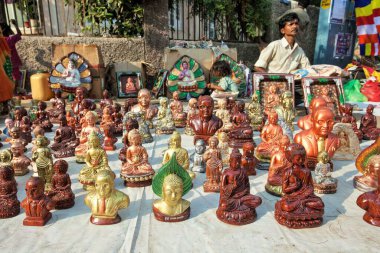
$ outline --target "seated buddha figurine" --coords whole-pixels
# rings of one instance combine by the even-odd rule
[[[103,112],[104,108],[108,106],[113,106],[113,101],[110,97],[108,90],[104,90],[102,94],[102,98],[100,102],[100,111]]]
[[[96,116],[97,122],[99,118],[97,114],[92,108],[92,106],[94,103],[92,100],[88,99],[84,99],[81,104],[81,106],[82,110],[79,113],[79,114],[76,127],[76,131],[80,133],[80,132],[83,128],[87,126],[87,121],[85,115],[86,117],[87,112],[92,111],[97,117]]]
[[[271,159],[268,174],[267,182],[265,186],[265,191],[275,196],[282,196],[282,175],[285,170],[291,166],[291,163],[287,160],[285,155],[285,151],[287,147],[290,143],[289,136],[283,135],[279,142],[279,146],[278,150],[274,151]]]
[[[229,143],[228,134],[225,132],[219,132],[217,136],[219,141],[218,148],[220,149],[222,157],[223,166],[228,166],[229,164],[229,158],[230,154],[229,149]]]
[[[80,170],[78,180],[83,186],[84,190],[90,190],[94,188],[96,175],[99,171],[104,170],[111,170],[108,164],[108,158],[105,150],[101,147],[100,140],[97,132],[92,131],[88,137],[88,148],[86,152],[85,159],[85,166]]]
[[[356,202],[358,206],[366,211],[366,212],[363,217],[363,220],[372,225],[376,226],[380,226],[380,204],[379,200],[380,196],[380,169],[375,172],[377,175],[376,177],[378,181],[376,190],[375,190],[368,192],[362,194],[358,197]]]
[[[256,209],[262,202],[260,197],[250,194],[250,185],[248,175],[246,174],[246,170],[241,167],[241,160],[242,156],[238,149],[234,148],[230,155],[230,167],[224,171],[221,178],[220,189],[220,194],[219,205],[216,214],[218,219],[226,223],[234,225],[243,225],[251,223],[256,219]]]
[[[249,119],[250,119],[252,129],[255,131],[261,131],[263,127],[265,122],[262,108],[260,104],[258,95],[255,92],[252,96],[252,101],[248,106],[247,110]]]
[[[206,171],[206,166],[205,161],[203,156],[206,150],[206,146],[205,142],[201,139],[199,139],[195,144],[195,152],[193,158],[193,167],[190,169],[194,172],[198,172],[203,173]]]
[[[253,138],[253,131],[250,125],[250,121],[247,114],[245,112],[245,103],[242,101],[237,101],[236,106],[236,112],[232,115],[231,120],[232,118],[232,129],[228,132],[229,138],[229,146],[232,148],[237,147],[235,148],[240,148],[242,147],[244,143],[254,143]]]
[[[309,106],[309,114],[300,118],[299,119],[297,123],[298,127],[303,130],[308,130],[312,128],[312,123],[311,118],[313,111],[320,107],[326,107],[327,105],[326,101],[321,97],[316,97],[312,99]]]
[[[51,180],[53,172],[53,161],[51,151],[46,140],[44,136],[38,135],[35,141],[36,148],[34,152],[32,154],[32,160],[35,164],[34,168],[35,168],[38,175],[43,181],[45,186],[45,192],[46,190],[48,192],[51,188]]]
[[[94,112],[90,111],[88,112],[87,112],[85,117],[87,124],[87,126],[82,129],[79,137],[80,143],[75,149],[76,162],[78,163],[82,163],[84,162],[88,144],[88,137],[90,133],[94,132],[100,135],[101,137],[100,130],[95,124],[96,124],[96,115]]]
[[[218,139],[214,136],[209,138],[209,147],[206,151],[203,156],[204,160],[206,163],[206,180],[204,184],[203,185],[204,192],[219,192],[220,188],[220,179],[223,169],[223,165],[221,153],[218,147]]]
[[[173,100],[170,104],[170,109],[172,113],[175,127],[182,128],[183,128],[186,126],[187,114],[183,111],[183,107],[182,103],[179,99],[179,95],[180,93],[179,91],[175,91],[174,93],[173,91]]]
[[[107,106],[103,108],[102,119],[100,124],[100,128],[103,132],[104,130],[104,126],[108,124],[113,125],[114,125],[112,114],[113,113],[112,108],[111,106]]]
[[[169,149],[165,151],[162,164],[166,163],[170,160],[174,153],[176,153],[176,158],[178,162],[179,165],[188,172],[191,178],[194,179],[195,177],[195,173],[189,170],[189,165],[190,165],[188,153],[187,149],[181,147],[181,135],[176,130],[171,136],[169,140]]]
[[[337,188],[337,179],[333,178],[332,175],[332,171],[333,171],[332,167],[330,163],[330,159],[327,152],[325,151],[320,151],[317,158],[318,162],[316,165],[315,170],[315,175],[313,183],[314,187],[314,191],[317,193],[324,194],[332,194],[336,192]]]
[[[194,131],[193,130],[190,126],[189,124],[191,119],[197,115],[199,113],[198,108],[198,102],[196,98],[191,98],[188,103],[189,109],[187,115],[187,119],[186,123],[185,134],[188,135],[192,136],[194,135]]]
[[[32,131],[31,129],[32,125],[28,116],[23,116],[22,118],[20,127],[21,131],[21,138],[25,140],[27,143],[31,143],[32,141],[32,137],[31,133]]]
[[[252,144],[254,143],[246,142],[248,143],[244,143],[242,148],[243,150],[243,154],[241,164],[242,168],[246,170],[247,175],[250,176],[256,175],[256,166],[258,165],[258,161],[254,154],[255,145]]]
[[[152,122],[153,118],[157,115],[158,111],[157,107],[150,104],[151,99],[151,95],[149,90],[147,89],[141,89],[138,93],[138,104],[135,105],[131,108],[131,112],[136,113],[143,113],[144,117],[144,119],[147,123],[149,127],[149,128],[153,128],[153,124]]]
[[[121,217],[118,214],[118,210],[127,208],[130,204],[130,200],[128,196],[124,193],[115,189],[114,180],[115,176],[113,172],[107,170],[103,170],[98,172],[94,179],[95,188],[89,192],[86,196],[84,201],[87,206],[91,209],[91,213],[90,222],[96,225],[109,225],[118,223],[121,221]]]
[[[160,105],[157,116],[156,121],[156,133],[159,134],[172,134],[174,130],[175,132],[175,127],[172,113],[170,109],[168,107],[168,99],[165,97],[160,97],[159,101]]]
[[[364,150],[362,152],[358,157],[356,161],[356,167],[363,175],[359,176],[355,176],[353,182],[355,188],[361,191],[366,192],[372,191],[376,190],[378,186],[377,176],[377,170],[380,170],[380,153],[376,150],[375,145],[380,143],[380,137],[376,142]],[[371,151],[374,152],[375,153],[371,153]]]
[[[126,186],[131,187],[142,187],[146,186],[151,185],[153,176],[155,173],[148,161],[148,154],[146,150],[142,145],[142,139],[140,134],[137,129],[132,129],[128,134],[128,138],[129,146],[126,152],[126,161],[123,165],[121,171],[121,178],[123,178]]]
[[[81,110],[83,110],[82,106],[81,105],[82,101],[85,99],[86,93],[87,93],[86,88],[82,87],[77,87],[75,91],[75,98],[72,104],[71,105],[73,111],[76,116],[78,116]]]
[[[264,126],[262,130],[260,135],[262,142],[258,144],[255,152],[255,156],[262,162],[269,162],[271,158],[272,154],[274,150],[278,149],[279,143],[283,135],[283,131],[281,127],[281,126],[278,125],[278,116],[276,112],[273,111],[268,114],[268,124]]]
[[[114,124],[115,132],[114,130],[114,135],[117,136],[122,136],[123,132],[123,115],[121,112],[121,106],[119,103],[115,103],[113,106],[113,112],[112,116]]]
[[[189,122],[190,127],[192,128],[195,134],[194,139],[194,143],[199,139],[203,139],[207,144],[209,138],[215,134],[223,125],[222,120],[217,117],[213,115],[214,103],[213,99],[209,96],[200,96],[198,100],[198,104],[199,114],[192,118]]]
[[[267,115],[271,110],[272,110],[278,105],[280,104],[280,98],[278,94],[277,93],[277,89],[276,85],[271,85],[268,89],[268,93],[270,93],[266,96],[265,97],[265,106],[264,110]]]
[[[53,125],[50,121],[49,114],[46,110],[47,106],[45,102],[41,101],[38,104],[37,118],[36,119],[33,123],[33,125],[34,127],[38,125],[39,125],[43,128],[45,132],[51,132],[52,130]]]
[[[75,196],[71,188],[71,184],[70,175],[67,173],[68,169],[68,163],[64,160],[60,159],[55,162],[53,166],[54,170],[54,173],[52,177],[52,185],[51,189],[47,194],[55,204],[55,209],[67,209],[73,207],[75,203]]]
[[[376,116],[373,115],[374,106],[371,104],[369,104],[366,110],[366,114],[361,118],[360,127],[359,129],[362,131],[364,140],[376,140],[380,135],[380,128],[377,127],[377,123]]]
[[[311,118],[312,124],[312,128],[308,130],[304,130],[296,134],[294,138],[295,142],[305,147],[306,153],[306,161],[305,166],[313,171],[317,162],[318,150],[318,139],[321,137],[325,139],[325,146],[324,150],[329,154],[330,160],[334,155],[335,151],[339,148],[340,144],[339,138],[334,134],[332,132],[333,127],[334,123],[334,113],[330,108],[326,107],[319,107],[315,111],[314,109]]]
[[[118,158],[122,161],[122,164],[123,166],[126,161],[126,152],[130,144],[128,140],[128,133],[134,129],[139,129],[139,126],[137,120],[130,118],[126,118],[124,124],[124,137],[123,135],[122,141],[124,145],[122,149],[120,150]]]
[[[8,165],[12,166],[11,160],[12,162],[13,155],[11,151],[12,150],[6,149],[0,151],[0,166],[3,166]]]
[[[223,124],[222,128],[221,128],[217,131],[227,132],[231,130],[233,126],[231,122],[231,116],[229,111],[227,108],[227,100],[224,98],[218,100],[218,107],[220,107],[216,110],[215,115],[222,120]]]
[[[353,115],[353,106],[350,104],[345,104],[342,106],[342,110],[343,114],[341,120],[342,123],[350,123],[352,126],[352,130],[355,132],[360,142],[363,138],[363,134],[361,130],[359,129],[358,129],[355,117]]]
[[[50,100],[52,107],[48,112],[52,123],[59,123],[59,118],[61,114],[65,114],[66,110],[65,109],[66,105],[65,100],[61,97],[62,93],[59,89],[54,92],[55,95],[54,98],[50,99]]]
[[[22,176],[28,173],[29,173],[29,167],[31,164],[31,160],[27,157],[24,154],[24,147],[21,142],[17,141],[13,143],[12,142],[11,150],[12,154],[11,159],[11,164],[14,171],[15,176]]]
[[[306,228],[317,227],[323,223],[324,205],[322,199],[314,194],[313,180],[310,170],[304,166],[306,151],[304,147],[297,143],[292,143],[286,148],[285,152],[286,158],[293,164],[283,172],[282,179],[282,188],[283,196],[275,205],[275,218],[279,224],[292,228]]]
[[[53,154],[55,158],[61,158],[70,157],[75,155],[75,149],[79,144],[79,140],[76,136],[75,131],[74,129],[67,125],[67,120],[65,116],[61,115],[62,116],[58,119],[60,120],[60,125],[58,129],[57,129],[55,133],[54,142],[51,146],[52,151],[53,149]]]
[[[190,215],[190,202],[181,198],[192,188],[192,180],[188,173],[177,163],[176,152],[171,156],[170,160],[161,167],[153,179],[152,188],[154,193],[162,199],[153,201],[153,212],[157,220],[165,222],[179,222],[188,219]]]
[[[292,123],[296,116],[293,109],[293,97],[292,92],[288,91],[286,91],[281,94],[280,99],[280,103],[276,106],[273,109],[277,112],[278,116],[278,122],[281,127],[282,127],[283,131],[283,133],[289,137],[289,139],[293,139],[293,134],[294,128]]]
[[[55,203],[49,198],[44,194],[45,185],[43,179],[39,177],[32,177],[27,180],[26,185],[26,198],[21,202],[21,206],[25,211],[26,217],[23,221],[23,225],[28,226],[43,226],[51,219],[52,215],[50,211],[55,208]]]
[[[334,103],[335,105],[335,102],[331,95],[330,96],[330,91],[329,87],[325,86],[322,86],[321,88],[319,97],[323,98],[326,102],[326,106],[332,110],[334,113],[335,108]]]
[[[0,219],[9,218],[16,216],[20,213],[20,203],[17,197],[17,185],[11,165],[0,165]]]

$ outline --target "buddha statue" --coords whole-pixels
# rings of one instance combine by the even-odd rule
[[[165,97],[160,97],[159,101],[160,105],[157,116],[156,121],[156,133],[159,134],[171,134],[175,131],[175,127],[173,118],[171,110],[168,107],[168,99]]]
[[[375,151],[371,146],[366,149],[362,151],[362,152],[358,157],[356,161],[356,167],[363,175],[359,176],[355,176],[353,180],[354,187],[359,190],[365,192],[373,191],[377,189],[378,185],[377,176],[377,171],[380,170],[380,153],[369,153],[370,150]]]
[[[291,141],[293,138],[293,134],[294,128],[292,123],[296,116],[293,107],[293,97],[292,92],[288,91],[286,91],[282,93],[280,97],[280,101],[279,105],[275,106],[274,109],[277,112],[278,116],[278,122],[281,127],[282,127],[283,131],[284,134],[288,136]]]
[[[253,143],[247,142],[248,143],[244,143],[242,148],[243,150],[243,154],[241,164],[242,168],[246,170],[246,174],[249,176],[257,175],[256,174],[256,166],[257,166],[259,161],[257,159],[254,155],[255,144],[254,146]]]
[[[84,190],[90,190],[94,188],[96,175],[99,171],[104,170],[111,170],[108,164],[108,158],[105,150],[101,147],[100,140],[98,133],[93,130],[88,137],[88,148],[86,152],[85,159],[85,166],[80,170],[78,180],[83,186]]]
[[[366,211],[366,212],[363,217],[363,220],[372,225],[376,226],[380,226],[380,204],[379,200],[380,190],[380,169],[375,172],[377,174],[376,179],[377,177],[377,187],[375,190],[368,192],[362,194],[358,197],[356,202],[358,206]]]
[[[332,171],[333,173],[332,167],[330,163],[330,159],[327,152],[325,151],[320,151],[317,158],[318,159],[318,163],[316,164],[315,171],[315,176],[313,182],[314,187],[314,191],[315,193],[324,194],[332,194],[336,192],[337,188],[337,179],[333,178],[332,175]],[[324,141],[321,137],[320,139]]]
[[[215,134],[223,125],[222,120],[217,117],[213,115],[214,103],[213,99],[209,96],[200,96],[198,100],[198,104],[199,114],[192,118],[189,122],[190,127],[192,128],[195,134],[194,139],[194,143],[199,139],[203,139],[207,144],[209,138]]]
[[[222,120],[223,124],[222,128],[221,128],[217,131],[227,132],[231,130],[233,125],[232,126],[231,120],[231,116],[229,111],[227,108],[227,100],[224,98],[218,100],[218,107],[220,107],[216,110],[215,115]]]
[[[205,153],[206,149],[206,143],[201,139],[199,139],[195,144],[195,151],[193,159],[193,166],[191,170],[194,172],[198,172],[203,173],[206,171],[206,165],[203,155]]]
[[[323,222],[324,206],[322,199],[314,194],[313,180],[310,170],[304,166],[306,151],[304,147],[297,143],[292,143],[286,148],[285,152],[286,158],[293,164],[283,172],[282,179],[282,190],[283,196],[275,205],[275,218],[279,224],[292,228],[308,228],[320,226]]]
[[[72,110],[68,110],[66,113],[67,125],[73,129],[75,132],[76,130],[76,119],[74,114]]]
[[[21,206],[25,211],[26,217],[23,221],[23,225],[28,226],[43,226],[51,219],[52,215],[50,211],[55,208],[55,203],[47,197],[44,193],[45,186],[44,181],[41,177],[32,177],[27,180],[26,185],[26,198],[21,202]]]
[[[196,80],[193,71],[188,67],[190,67],[189,62],[185,61],[184,60],[181,64],[181,68],[180,69],[181,71],[178,76],[178,85],[180,90],[185,92],[189,92],[193,91],[193,87],[197,85],[197,81]]]
[[[1,164],[0,167],[0,219],[9,218],[16,216],[20,213],[20,203],[17,197],[17,183],[14,177],[14,173],[10,165]]]
[[[209,147],[204,154],[203,157],[206,164],[206,180],[204,184],[203,185],[204,192],[219,192],[220,188],[220,179],[223,169],[223,165],[221,153],[218,147],[218,141],[217,137],[214,136],[209,138]]]
[[[29,173],[29,165],[30,167],[32,161],[27,157],[24,154],[24,147],[21,142],[17,141],[13,143],[12,142],[11,151],[12,152],[11,159],[11,164],[14,171],[15,176],[22,176]],[[3,152],[0,154],[3,155]]]
[[[10,142],[11,146],[14,142],[20,142],[24,147],[24,151],[26,151],[25,145],[26,146],[28,144],[25,139],[21,138],[21,130],[20,128],[15,126],[10,131],[11,138]]]
[[[94,103],[93,101],[88,99],[84,99],[81,104],[81,108],[82,108],[77,117],[76,128],[77,133],[80,133],[82,129],[86,127],[87,125],[87,123],[86,116],[89,111],[91,111],[97,116],[96,118],[96,122],[97,122],[99,118],[95,110],[92,109],[92,107]]]
[[[115,103],[113,106],[113,112],[112,116],[114,124],[114,135],[117,136],[122,136],[123,132],[123,116],[121,112],[121,106],[119,103]]]
[[[237,101],[236,106],[236,112],[232,115],[231,120],[232,118],[232,129],[228,132],[229,138],[229,146],[232,148],[240,148],[242,147],[244,143],[253,143],[254,145],[253,136],[253,131],[250,125],[250,121],[247,114],[245,112],[245,103],[242,101]]]
[[[243,225],[251,223],[256,219],[256,209],[262,202],[260,197],[250,194],[250,187],[248,175],[246,174],[246,170],[241,167],[241,160],[242,156],[238,149],[234,148],[230,155],[230,164],[228,169],[224,170],[221,178],[220,187],[220,194],[219,205],[216,214],[218,219],[226,223],[234,225]]]
[[[162,199],[153,201],[153,212],[157,220],[165,222],[179,222],[188,219],[190,215],[190,202],[181,198],[192,188],[192,180],[187,172],[177,163],[176,152],[171,156],[170,160],[161,167],[153,179],[152,186],[154,193]]]
[[[235,97],[231,96],[227,98],[227,108],[229,111],[231,116],[232,115],[235,113],[236,109],[236,101]]]
[[[274,85],[270,85],[268,89],[268,95],[264,97],[265,106],[264,110],[266,114],[267,114],[280,104],[280,98],[278,94],[277,93],[278,89],[276,85],[272,84]]]
[[[186,124],[185,133],[187,135],[193,136],[194,135],[194,131],[193,130],[190,126],[190,120],[196,116],[199,113],[198,108],[198,102],[196,98],[191,98],[188,103],[189,109],[187,115],[187,120]]]
[[[154,176],[155,172],[152,167],[149,163],[148,158],[148,154],[146,150],[142,145],[142,139],[140,133],[136,128],[128,132],[128,138],[129,146],[126,152],[126,161],[123,165],[121,171],[121,177],[124,181],[127,187],[142,187],[151,185],[153,176]]]
[[[151,95],[149,90],[147,89],[141,89],[138,93],[138,104],[134,105],[131,109],[131,112],[136,113],[143,113],[144,117],[144,119],[147,123],[149,127],[149,128],[153,128],[153,124],[152,122],[153,118],[157,115],[158,111],[157,107],[154,106],[150,104],[151,99]]]
[[[76,136],[75,131],[74,129],[67,125],[67,120],[65,116],[61,115],[59,118],[60,122],[60,126],[59,127],[56,131],[55,133],[54,142],[51,146],[52,151],[53,149],[53,154],[55,158],[62,158],[71,157],[75,155],[75,149],[79,144],[79,140]]]
[[[313,171],[317,162],[318,150],[318,139],[321,137],[325,139],[325,146],[324,150],[329,154],[330,160],[334,155],[335,151],[339,148],[340,144],[339,139],[336,135],[332,133],[334,122],[334,113],[330,108],[326,107],[320,107],[313,111],[311,118],[312,124],[312,128],[308,130],[304,130],[296,134],[294,138],[294,141],[299,144],[303,145],[306,151],[306,161],[305,166]]]
[[[123,166],[126,161],[126,153],[127,149],[130,145],[129,141],[128,140],[128,134],[131,130],[135,129],[139,129],[139,126],[137,120],[130,118],[126,118],[124,124],[124,135],[122,139],[122,141],[124,145],[122,149],[120,150],[118,158],[122,161],[122,164]]]
[[[347,123],[351,124],[353,130],[357,136],[360,142],[363,138],[363,134],[361,130],[359,129],[358,129],[355,117],[353,115],[353,106],[350,104],[345,104],[342,106],[342,110],[343,114],[341,120],[342,123]]]
[[[366,114],[361,118],[360,127],[359,129],[362,131],[364,140],[376,140],[380,135],[380,128],[377,127],[377,123],[376,116],[373,115],[374,105],[370,104],[369,104],[366,110]]]
[[[327,105],[326,101],[322,98],[320,97],[316,97],[312,99],[309,106],[309,114],[300,118],[299,119],[297,123],[298,127],[303,130],[308,130],[312,128],[312,122],[311,118],[313,111],[320,107],[326,107]]]
[[[60,89],[57,89],[54,93],[54,98],[50,99],[50,100],[52,107],[48,112],[49,113],[50,121],[53,123],[59,123],[60,121],[59,119],[62,114],[64,115],[66,112],[65,107],[66,109],[66,104],[64,99],[61,97],[62,93]]]
[[[229,143],[228,134],[225,132],[219,132],[217,136],[219,141],[218,147],[220,150],[222,157],[223,166],[228,166],[229,164],[229,159],[230,155],[229,148]]]
[[[174,131],[169,140],[169,149],[165,151],[162,164],[166,163],[170,160],[174,153],[176,153],[176,158],[179,165],[188,172],[191,178],[194,179],[196,175],[195,174],[195,173],[189,170],[189,166],[190,164],[189,160],[188,151],[184,148],[182,148],[181,143],[181,136],[178,131]]]
[[[100,102],[100,108],[103,113],[104,108],[108,106],[113,106],[113,100],[110,98],[109,91],[105,89],[102,94],[102,98]]]
[[[258,95],[255,92],[252,96],[252,101],[248,106],[247,110],[248,112],[248,116],[250,120],[251,126],[254,131],[261,131],[263,127],[265,122],[264,117],[265,119],[262,108],[260,104]]]
[[[27,116],[28,114],[27,110],[23,107],[19,107],[15,109],[14,112],[13,117],[14,115],[14,126],[17,127],[21,127],[22,121],[22,117]]]
[[[278,149],[279,143],[283,135],[283,131],[280,125],[278,125],[278,116],[276,112],[273,111],[268,114],[268,124],[264,126],[264,127],[261,132],[260,136],[262,141],[257,146],[255,156],[262,162],[269,162],[271,158],[272,154],[273,151]]]
[[[11,136],[10,135],[10,131],[12,127],[13,129],[14,123],[13,119],[9,118],[6,118],[4,124],[5,122],[5,128],[2,130],[3,134],[7,136],[6,142],[7,141],[9,141]]]
[[[174,123],[175,127],[182,128],[183,128],[186,126],[187,114],[183,111],[183,107],[182,103],[179,99],[179,95],[180,93],[179,91],[175,91],[174,93],[173,91],[173,100],[170,104],[170,109],[173,116]]]
[[[115,137],[114,136],[114,125],[110,124],[106,124],[103,128],[104,137],[103,148],[107,151],[111,151],[116,150],[116,146],[115,143],[117,142],[117,138]]]
[[[6,149],[0,151],[0,166],[8,166],[8,165],[12,166],[11,160],[12,162],[13,155],[11,151],[12,150]]]
[[[265,186],[265,190],[272,195],[280,197],[282,196],[282,174],[287,168],[291,167],[291,163],[287,160],[285,155],[285,151],[287,147],[290,143],[289,136],[283,135],[279,142],[279,146],[278,150],[274,151],[271,159],[268,174],[267,182]]]
[[[114,180],[115,176],[113,172],[107,170],[103,170],[98,172],[94,179],[95,188],[89,192],[86,196],[84,201],[87,206],[91,209],[91,216],[90,220],[92,224],[99,225],[109,225],[118,223],[121,221],[121,217],[118,214],[118,210],[127,208],[130,203],[129,197],[124,193],[115,189]]]
[[[75,93],[75,98],[71,106],[74,113],[77,117],[79,115],[80,111],[84,110],[83,109],[81,105],[82,102],[85,98],[86,92],[87,94],[86,88],[82,87],[77,87]]]
[[[38,125],[39,125],[43,128],[45,132],[52,132],[52,129],[53,125],[50,121],[49,114],[46,110],[47,106],[45,102],[41,101],[38,104],[37,118],[36,119],[33,123],[33,125],[34,127]]]
[[[104,126],[108,124],[113,125],[114,125],[112,114],[113,112],[112,110],[114,109],[110,106],[105,106],[107,107],[104,107],[102,115],[102,119],[100,124],[100,128],[103,132],[104,130]]]
[[[32,131],[31,129],[32,125],[28,116],[23,116],[22,118],[20,127],[21,131],[21,138],[25,140],[27,144],[32,142],[32,137],[31,133]]]
[[[54,173],[52,177],[52,185],[51,189],[47,194],[55,204],[55,209],[67,209],[73,207],[75,203],[75,196],[71,188],[71,184],[70,175],[67,173],[68,169],[68,163],[64,160],[58,160],[53,164]]]
[[[35,141],[36,148],[34,152],[32,154],[32,161],[34,162],[35,166],[34,166],[39,177],[43,180],[45,187],[45,191],[47,191],[48,192],[51,188],[51,180],[53,172],[53,161],[51,151],[49,147],[48,149],[48,144],[43,136],[39,135],[36,139]]]
[[[86,127],[82,128],[79,139],[80,143],[75,149],[76,162],[79,163],[83,163],[85,159],[86,152],[88,148],[88,137],[90,133],[94,132],[101,136],[100,129],[95,125],[96,123],[96,118],[97,118],[95,113],[91,111],[89,111],[88,113],[87,111],[85,118],[87,123]]]

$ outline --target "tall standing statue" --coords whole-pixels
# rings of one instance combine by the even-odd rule
[[[2,164],[4,165],[0,165],[0,219],[9,218],[16,216],[20,213],[20,203],[17,197],[17,185],[11,165],[6,165]]]
[[[191,119],[196,116],[199,112],[198,107],[198,102],[196,98],[191,98],[188,103],[189,109],[187,115],[187,119],[186,123],[185,134],[193,136],[194,135],[194,131],[193,130],[190,126],[189,124]]]
[[[51,188],[51,182],[53,171],[53,160],[50,148],[49,149],[48,144],[44,136],[39,135],[36,139],[35,146],[36,144],[36,150],[33,152],[32,157],[32,161],[34,162],[37,174],[42,179],[45,186],[45,191],[47,191],[48,192]]]
[[[205,159],[204,161],[203,154],[204,154],[206,150],[206,146],[205,142],[201,139],[199,139],[195,144],[195,152],[193,160],[193,166],[191,170],[194,172],[197,172],[204,173],[206,169]]]
[[[219,192],[220,188],[220,179],[223,169],[223,165],[221,153],[218,147],[218,139],[214,136],[209,139],[209,147],[206,151],[203,156],[206,163],[206,180],[203,186],[205,192]]]
[[[296,117],[293,107],[293,96],[291,92],[290,91],[286,91],[281,94],[280,99],[280,104],[275,107],[274,108],[278,115],[279,120],[279,124],[282,128],[284,133],[285,134],[290,138],[288,139],[293,139],[293,130],[294,132],[293,121]]]
[[[249,119],[250,119],[252,129],[255,131],[261,131],[263,127],[265,122],[264,117],[265,119],[264,114],[262,108],[259,101],[258,95],[255,92],[252,96],[252,101],[248,106],[247,110]]]
[[[229,146],[232,148],[240,148],[242,147],[244,143],[253,143],[254,145],[253,136],[253,131],[250,125],[250,120],[245,112],[245,103],[242,101],[237,101],[236,105],[236,109],[235,113],[231,116],[232,122],[232,129],[228,132],[229,138]]]

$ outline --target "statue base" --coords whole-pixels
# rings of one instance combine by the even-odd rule
[[[116,150],[116,146],[114,145],[110,146],[103,146],[103,149],[107,151],[112,151]]]
[[[229,142],[229,147],[232,148],[242,148],[245,142],[246,143],[254,143],[252,144],[256,147],[254,140],[251,138],[247,139],[231,139]]]
[[[280,185],[270,185],[268,182],[265,186],[265,191],[270,194],[277,197],[282,197],[283,193],[282,195],[282,186]]]
[[[11,218],[17,216],[20,212],[20,205],[18,201],[18,205],[14,205],[10,207],[2,207],[2,210],[0,210],[0,219]]]
[[[286,227],[294,229],[311,228],[320,226],[323,222],[323,211],[311,213],[299,214],[294,214],[286,212],[285,212],[281,210],[280,201],[278,201],[275,205],[275,218],[279,224],[286,226]]]
[[[23,169],[15,169],[14,171],[14,175],[17,176],[23,176],[29,173],[29,169],[27,168]]]
[[[188,208],[182,213],[178,215],[174,216],[169,216],[162,213],[154,206],[153,207],[153,212],[156,219],[163,222],[178,222],[186,220],[190,217],[190,207]]]
[[[148,179],[150,180],[140,181],[124,181],[124,185],[127,187],[135,188],[140,187],[150,186],[152,183],[152,179]]]
[[[221,221],[228,224],[235,225],[244,225],[249,224],[254,222],[257,216],[255,209],[252,209],[248,208],[244,210],[240,211],[235,211],[229,212],[231,211],[225,211],[221,210],[218,208],[216,212],[217,218]]]
[[[272,155],[268,152],[257,152],[256,149],[254,154],[257,159],[262,163],[266,163],[270,164],[271,156]],[[268,167],[269,169],[269,164]]]
[[[156,129],[156,134],[162,135],[163,134],[168,135],[172,134],[175,130],[175,128],[162,128],[160,129]]]
[[[67,151],[53,151],[53,154],[54,158],[58,159],[63,158],[65,158],[75,156],[75,148],[73,148]]]
[[[324,184],[325,183],[318,184],[314,181],[313,183],[314,187],[314,192],[320,194],[332,194],[336,193],[337,189],[337,181],[336,183],[332,183]]]
[[[220,185],[218,184],[212,184],[207,182],[206,181],[203,185],[204,192],[220,192]]]
[[[110,225],[115,224],[121,222],[121,218],[118,214],[115,218],[105,218],[95,217],[92,215],[91,214],[90,221],[91,223],[97,225]]]
[[[377,190],[377,188],[369,186],[359,181],[358,178],[360,178],[359,176],[355,176],[353,180],[353,184],[354,188],[355,188],[363,192],[368,192]]]
[[[120,174],[120,176],[124,181],[124,185],[127,187],[141,187],[150,186],[152,183],[152,179],[154,175],[154,172],[153,174],[139,175],[126,175]]]
[[[26,226],[43,226],[51,219],[52,215],[49,211],[45,217],[33,217],[27,216],[23,221],[23,225]]]

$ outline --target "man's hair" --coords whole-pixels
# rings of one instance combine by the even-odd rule
[[[310,0],[298,0],[298,4],[300,7],[307,8],[310,4]]]
[[[297,14],[292,12],[292,13],[287,14],[282,17],[281,18],[279,21],[279,30],[281,34],[281,29],[285,27],[287,21],[288,22],[292,21],[296,19],[299,21],[299,18]]]

